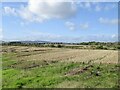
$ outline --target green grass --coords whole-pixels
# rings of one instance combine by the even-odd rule
[[[65,87],[70,88],[68,87],[75,88],[113,88],[117,88],[118,86],[117,82],[118,80],[118,65],[112,64],[93,64],[93,67],[81,73],[75,75],[65,76],[65,73],[70,71],[76,68],[80,68],[80,69],[90,64],[86,63],[82,63],[68,62],[69,63],[61,62],[49,62],[48,64],[41,62],[39,62],[39,64],[42,63],[42,66],[39,66],[30,68],[22,68],[18,66],[22,65],[16,60],[13,60],[13,59],[6,55],[4,56],[3,54],[3,64],[2,79],[3,79],[2,83],[2,87],[5,88],[63,88]],[[28,61],[24,62],[21,63],[26,64],[22,66],[25,67],[28,62],[29,65],[34,64]],[[97,77],[96,73],[98,70],[100,73],[99,77],[98,75]],[[15,67],[11,67],[11,65],[14,66],[15,64]]]

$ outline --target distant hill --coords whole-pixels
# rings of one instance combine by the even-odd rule
[[[48,41],[20,41],[18,42],[25,43],[51,43]]]

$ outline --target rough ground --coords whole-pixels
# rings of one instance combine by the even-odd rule
[[[50,48],[32,47],[25,47],[13,46],[9,47],[11,46],[7,47],[3,47],[3,52],[10,53],[11,53],[11,52],[16,54],[18,60],[27,60],[31,61],[35,60],[39,61],[43,60],[48,61],[66,61],[81,62],[88,62],[103,63],[118,63],[118,51],[112,50],[88,50],[72,49]]]
[[[118,71],[119,65],[117,65],[118,55],[118,51],[112,50],[89,50],[73,49],[53,48],[48,48],[32,47],[12,46],[6,47],[5,45],[2,50],[2,87],[5,88],[116,88],[120,87],[118,83]]]

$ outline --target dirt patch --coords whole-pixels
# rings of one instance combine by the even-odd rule
[[[88,70],[89,70],[90,67],[93,67],[93,65],[88,65],[88,66],[81,68],[76,68],[70,71],[65,73],[65,76],[77,75],[78,74],[83,73]]]

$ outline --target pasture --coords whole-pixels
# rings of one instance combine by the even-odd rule
[[[32,88],[30,87],[39,88],[117,88],[119,87],[118,80],[118,67],[119,69],[118,60],[118,51],[116,50],[101,50],[81,49],[60,48],[43,47],[15,46],[3,46],[2,49],[2,87],[5,88]]]

